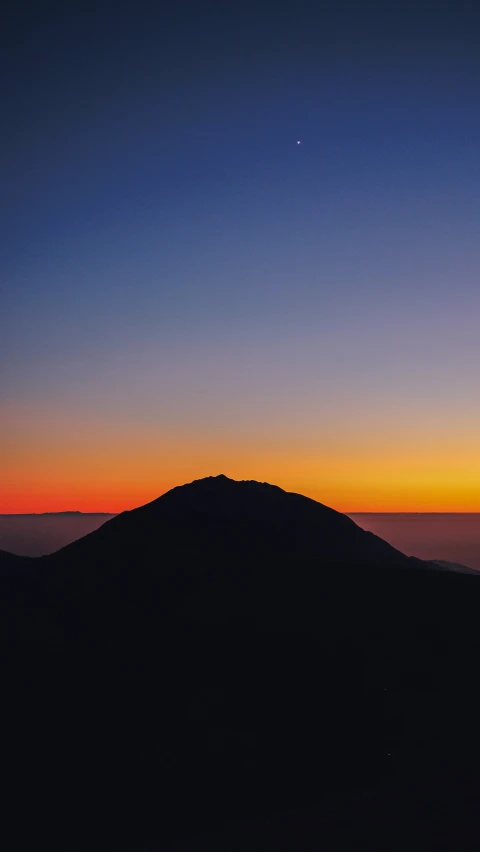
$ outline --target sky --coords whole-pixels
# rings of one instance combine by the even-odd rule
[[[222,472],[234,478],[265,480],[308,495],[342,511],[480,511],[480,396],[478,392],[480,292],[480,10],[470,2],[363,3],[243,2],[83,3],[16,3],[8,3],[0,25],[0,514],[70,510],[118,512],[147,502],[175,485]]]

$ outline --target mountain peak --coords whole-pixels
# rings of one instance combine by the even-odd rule
[[[235,479],[222,473],[201,478],[177,487],[181,489],[193,486],[212,485],[224,486],[225,485],[237,487],[237,488],[246,486],[257,487],[261,489],[269,488],[278,492],[287,493],[280,487],[267,482],[251,479]]]
[[[207,482],[229,483],[240,484],[245,483],[249,483],[262,484],[255,480],[238,480],[228,476],[221,472],[220,474],[204,477],[187,484],[191,484]]]

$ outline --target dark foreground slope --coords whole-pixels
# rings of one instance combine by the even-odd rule
[[[142,849],[258,848],[337,849],[368,834],[368,849],[439,848],[437,809],[460,845],[478,847],[479,836],[468,805],[478,789],[480,692],[478,683],[480,587],[477,578],[428,570],[429,565],[407,558],[334,511],[299,496],[257,483],[235,483],[221,476],[176,489],[148,506],[122,515],[51,557],[23,562],[0,559],[3,714],[1,774],[5,787],[0,832],[16,829],[8,848],[29,842],[61,848]]]

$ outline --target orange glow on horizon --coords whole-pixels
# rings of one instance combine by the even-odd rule
[[[33,513],[67,511],[100,512],[116,513],[145,504],[172,488],[202,477],[223,473],[234,479],[252,479],[269,482],[287,490],[303,494],[343,512],[480,512],[479,468],[465,465],[437,467],[431,464],[411,462],[407,468],[394,459],[353,457],[335,458],[275,457],[275,453],[265,450],[261,457],[256,454],[218,458],[219,453],[214,452],[199,458],[192,458],[192,453],[175,456],[167,453],[152,462],[143,455],[137,458],[113,454],[101,462],[97,455],[54,461],[43,456],[34,464],[18,466],[4,478],[0,487],[0,513]]]
[[[377,424],[323,425],[323,429],[298,427],[298,434],[286,434],[276,421],[264,422],[249,433],[243,425],[237,434],[196,430],[163,431],[155,426],[123,420],[112,431],[108,420],[88,424],[72,417],[63,420],[58,412],[31,420],[24,411],[12,412],[0,443],[0,513],[39,513],[71,510],[116,513],[145,504],[175,486],[221,472],[234,479],[252,479],[267,482],[310,497],[343,512],[480,512],[480,457],[476,430],[458,432],[441,423],[435,433],[416,421],[409,431],[405,423],[390,431]]]

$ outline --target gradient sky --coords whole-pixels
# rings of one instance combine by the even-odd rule
[[[10,3],[0,26],[2,101],[0,120],[0,512],[79,510],[115,512],[144,503],[176,484],[221,471],[232,477],[266,480],[306,494],[344,511],[480,511],[480,11],[476,2],[397,3],[165,2],[154,11],[144,3],[21,4]]]

